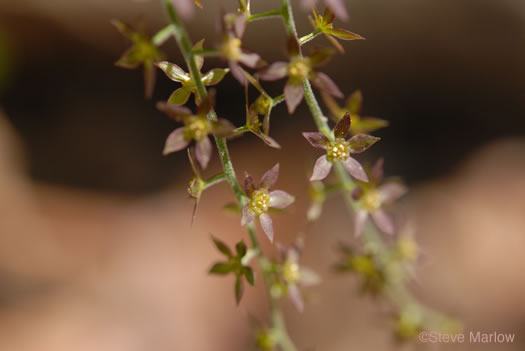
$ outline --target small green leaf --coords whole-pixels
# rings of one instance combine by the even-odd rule
[[[226,244],[212,236],[212,239],[217,249],[222,253],[228,257],[232,259],[233,255],[231,251],[227,246]]]
[[[233,269],[232,265],[228,263],[216,263],[210,268],[209,273],[212,274],[225,275],[231,273]]]
[[[212,86],[218,84],[224,77],[229,71],[228,67],[224,69],[218,68],[211,70],[205,74],[202,78],[202,82],[207,86]]]
[[[245,255],[247,251],[247,247],[243,240],[241,240],[241,241],[237,243],[235,248],[236,248],[237,257],[241,258]]]
[[[182,105],[186,104],[190,96],[192,91],[192,87],[190,85],[186,85],[176,90],[171,94],[171,95],[168,100],[168,104]]]
[[[347,108],[351,115],[359,115],[361,111],[363,98],[361,90],[357,90],[351,94],[347,100],[346,104],[346,108]]]
[[[175,64],[171,63],[167,61],[162,61],[155,64],[172,80],[178,82],[186,82],[190,80],[191,78],[182,68]]]
[[[255,282],[254,274],[252,269],[249,267],[244,267],[243,272],[244,275],[246,279],[250,285],[254,286]]]
[[[327,34],[333,35],[339,39],[346,40],[364,40],[365,38],[357,34],[343,29],[335,28],[329,28],[331,29],[326,29],[323,31]]]
[[[236,279],[235,284],[235,297],[237,305],[240,303],[244,290],[243,281],[239,275]]]

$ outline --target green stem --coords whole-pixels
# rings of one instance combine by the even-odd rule
[[[217,184],[222,182],[222,181],[226,180],[224,173],[220,173],[216,175],[211,177],[205,181],[205,185],[203,190],[207,189]]]
[[[249,16],[247,21],[250,22],[263,19],[276,17],[280,17],[282,13],[281,14],[281,10],[272,10],[270,11],[265,12],[261,13],[253,14]]]
[[[317,29],[312,32],[298,39],[300,45],[302,45],[312,40],[323,32],[321,31],[323,30]]]
[[[291,340],[288,335],[280,309],[276,299],[272,296],[270,291],[272,280],[271,272],[268,270],[269,262],[260,248],[256,235],[254,225],[250,224],[247,228],[253,248],[257,250],[259,264],[263,270],[270,303],[270,307],[272,328],[278,331],[279,337],[279,341],[282,351],[296,351],[296,347]],[[194,80],[198,96],[201,100],[207,96],[206,90],[192,50],[192,45],[184,26],[175,10],[170,0],[163,0],[167,12],[171,23],[174,27],[173,33],[191,74]],[[236,178],[232,163],[229,154],[226,142],[224,138],[215,137],[216,142],[224,172],[224,176],[229,184],[237,199],[238,203],[242,206],[245,202],[245,195]],[[208,119],[213,121],[217,120],[217,115],[212,109],[208,115]]]
[[[396,306],[401,309],[407,306],[417,307],[425,316],[430,323],[430,330],[438,330],[439,325],[446,319],[443,315],[423,305],[413,296],[404,283],[402,281],[388,285],[386,295]],[[304,96],[318,130],[332,140],[334,139],[326,117],[324,116],[317,100],[313,92],[310,82],[307,80],[304,81]],[[363,234],[365,244],[373,249],[379,264],[384,266],[391,263],[387,259],[390,254],[388,246],[377,231],[369,222]],[[337,177],[344,190],[342,193],[350,215],[353,215],[357,209],[357,204],[352,198],[350,193],[357,185],[340,163],[335,163],[334,166]],[[297,39],[297,33],[294,21],[290,0],[281,0],[284,21],[289,35],[294,35]]]

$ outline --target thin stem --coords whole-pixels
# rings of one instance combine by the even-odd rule
[[[163,0],[167,12],[172,25],[176,28],[173,33],[186,62],[191,75],[195,83],[197,94],[201,101],[207,96],[207,92],[202,80],[201,74],[194,56],[192,49],[192,44],[183,24],[175,10],[170,0]],[[239,203],[243,203],[244,193],[242,189],[237,181],[235,173],[229,154],[225,138],[215,137],[216,144],[223,167],[224,174]],[[208,114],[208,120],[217,121],[217,116],[213,108]]]
[[[435,320],[444,320],[442,315],[422,305],[410,292],[404,283],[399,282],[396,284],[391,284],[388,288],[387,295],[392,301],[396,305],[401,308],[408,305],[413,305]],[[310,82],[307,80],[304,81],[304,96],[318,130],[329,138],[333,140],[333,135],[329,126],[327,119],[323,114],[318,102],[313,92]],[[388,247],[374,227],[369,223],[363,235],[366,245],[373,248],[379,261],[378,263],[382,265],[390,264],[385,258],[389,256]],[[349,212],[352,216],[355,211],[357,205],[350,195],[350,191],[357,186],[354,180],[348,174],[344,168],[340,163],[336,163],[334,166],[337,177],[344,190],[342,193]],[[289,35],[294,35],[297,39],[297,33],[294,21],[290,0],[281,0],[284,21]]]
[[[299,44],[302,45],[312,40],[323,32],[321,31],[323,30],[317,29],[312,32],[298,39]]]
[[[288,335],[280,309],[278,304],[276,298],[272,297],[270,290],[272,281],[271,271],[267,268],[269,265],[269,260],[264,256],[257,239],[254,224],[249,224],[247,228],[253,248],[257,251],[259,264],[263,270],[270,303],[271,320],[272,328],[278,331],[279,341],[282,351],[297,351],[295,346]],[[201,75],[196,62],[191,42],[183,24],[177,14],[170,0],[163,0],[167,12],[172,25],[174,26],[173,34],[183,55],[189,70],[194,80],[198,96],[201,100],[207,96],[207,92],[203,83]],[[242,206],[245,202],[245,195],[236,178],[232,163],[229,154],[226,142],[224,138],[215,137],[216,142],[224,172],[224,176],[229,184],[237,199],[238,203]],[[208,115],[208,119],[213,121],[217,120],[217,115],[212,109]]]
[[[263,19],[271,18],[280,17],[282,13],[281,10],[272,10],[270,11],[269,11],[261,13],[253,14],[249,16],[247,21],[250,22],[251,22]]]

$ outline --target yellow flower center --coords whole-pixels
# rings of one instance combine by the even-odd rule
[[[338,138],[331,142],[327,151],[327,159],[332,162],[339,161],[345,161],[350,155],[350,149],[348,143],[344,139]]]
[[[266,188],[262,188],[254,191],[252,195],[252,199],[250,203],[250,209],[258,215],[260,215],[267,212],[269,207],[270,196]]]
[[[192,139],[196,141],[200,141],[204,139],[208,134],[209,129],[209,125],[208,121],[202,118],[192,117],[186,125],[184,130],[184,134],[186,139]]]
[[[294,284],[300,281],[301,277],[300,267],[297,263],[289,261],[288,261],[284,263],[282,273],[284,280],[289,284]]]
[[[222,46],[221,50],[224,55],[230,60],[234,61],[238,61],[240,58],[242,54],[241,45],[241,40],[237,38],[228,38]]]
[[[309,64],[307,60],[303,58],[296,58],[289,64],[288,68],[288,72],[291,79],[301,82],[308,78],[311,69]]]
[[[361,203],[364,209],[365,209],[370,212],[374,212],[375,211],[381,207],[381,199],[379,193],[375,190],[366,190],[361,199]]]

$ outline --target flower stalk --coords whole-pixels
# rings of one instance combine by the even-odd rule
[[[258,261],[264,274],[265,285],[268,290],[269,302],[271,317],[271,328],[276,331],[277,341],[283,351],[296,351],[297,349],[288,334],[282,313],[277,298],[273,297],[270,292],[272,278],[269,269],[269,261],[265,256],[259,245],[256,235],[254,224],[247,224],[247,229],[253,249],[257,252]],[[180,18],[174,8],[171,0],[162,0],[173,29],[171,32],[175,38],[191,75],[195,82],[197,97],[201,100],[205,99],[208,94],[204,85],[202,78],[195,56],[190,38]],[[247,201],[245,194],[237,180],[225,138],[214,136],[223,169],[223,175],[233,192],[237,200],[238,204],[242,207]],[[211,121],[217,121],[218,119],[214,110],[210,109],[207,118]],[[281,11],[277,11],[272,14],[267,13],[263,16],[259,16],[255,18],[263,18],[282,14]],[[283,101],[283,97],[274,98],[276,103]]]

